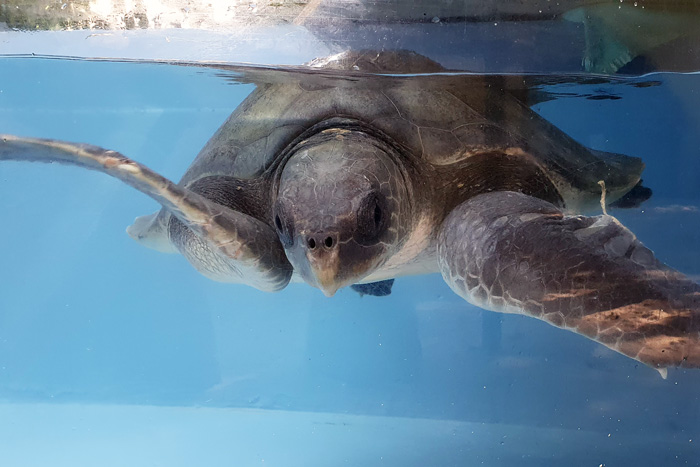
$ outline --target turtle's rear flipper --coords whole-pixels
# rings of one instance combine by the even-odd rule
[[[603,2],[599,5],[594,4],[573,9],[564,13],[563,18],[570,21],[583,23],[586,37],[586,49],[582,63],[586,71],[597,73],[614,73],[638,56],[651,52],[658,47],[676,39],[697,33],[700,23],[697,2],[648,2],[646,8],[621,2]],[[675,64],[674,70],[681,64]]]
[[[664,375],[667,366],[700,367],[700,285],[662,263],[612,216],[585,217],[581,216],[568,217],[552,204],[520,193],[494,192],[477,196],[461,204],[448,216],[441,229],[438,246],[439,265],[444,278],[454,291],[471,303],[489,310],[525,314],[586,336],[658,370]]]
[[[0,135],[0,161],[7,160],[42,162],[57,162],[99,171],[112,176],[135,188],[154,199],[180,221],[193,235],[189,236],[190,242],[196,235],[196,250],[181,251],[194,266],[204,274],[217,280],[246,284],[265,291],[279,290],[285,286],[291,277],[292,269],[276,234],[268,225],[252,217],[216,203],[194,192],[176,184],[140,164],[129,159],[117,152],[90,145],[76,144],[53,140],[23,138],[10,135]]]

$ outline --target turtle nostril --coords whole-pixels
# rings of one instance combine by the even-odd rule
[[[333,245],[333,240],[330,236],[325,239],[324,243],[326,247],[331,248]]]
[[[309,238],[307,242],[309,249],[315,249],[316,245],[316,243],[314,239],[313,238]]]

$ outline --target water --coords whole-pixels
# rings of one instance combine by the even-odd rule
[[[656,372],[584,338],[529,318],[483,312],[454,295],[439,275],[399,278],[390,297],[362,297],[344,288],[332,300],[306,285],[294,284],[276,294],[212,282],[197,274],[181,256],[161,254],[138,245],[123,232],[135,217],[157,210],[155,202],[110,177],[70,167],[4,162],[0,166],[0,205],[4,227],[0,231],[0,464],[9,466],[60,465],[307,465],[697,465],[700,461],[700,371],[672,369],[665,381]],[[0,130],[5,133],[87,142],[121,151],[176,181],[221,123],[254,88],[254,84],[237,82],[235,73],[165,65],[32,59],[0,59]],[[566,83],[542,87],[558,98],[535,105],[535,110],[586,146],[641,157],[647,165],[643,180],[655,193],[639,208],[614,212],[660,259],[696,279],[700,273],[700,111],[699,75],[657,74],[635,79],[590,84]]]

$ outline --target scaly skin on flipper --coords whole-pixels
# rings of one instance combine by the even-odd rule
[[[192,191],[177,185],[144,166],[129,159],[117,152],[90,145],[74,144],[51,140],[24,138],[8,135],[0,135],[0,160],[16,160],[51,163],[56,162],[73,165],[106,173],[122,181],[153,198],[189,228],[209,249],[219,259],[218,264],[228,281],[246,284],[265,291],[275,291],[284,288],[291,277],[292,270],[274,231],[264,223],[252,217],[215,203]],[[201,271],[216,280],[223,277],[218,271]]]
[[[651,251],[642,245],[631,232],[610,216],[564,216],[558,208],[545,201],[516,192],[495,192],[474,197],[456,208],[442,226],[438,247],[438,259],[443,276],[452,289],[469,302],[485,309],[529,315],[593,339],[621,353],[660,370],[670,366],[700,367],[700,286],[657,260]]]

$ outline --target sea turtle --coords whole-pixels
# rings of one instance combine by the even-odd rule
[[[341,287],[357,284],[374,284],[405,275],[439,272],[450,287],[468,302],[489,310],[529,315],[581,334],[665,373],[666,366],[700,367],[700,286],[662,263],[611,215],[589,217],[577,214],[601,202],[601,194],[612,202],[637,186],[644,164],[636,158],[586,149],[532,111],[506,89],[506,77],[436,76],[421,80],[361,74],[347,78],[359,70],[389,74],[401,72],[424,73],[444,71],[436,62],[409,52],[355,52],[314,61],[310,65],[329,75],[340,69],[345,75],[326,81],[308,76],[259,85],[211,138],[177,185],[119,153],[94,146],[5,135],[0,140],[0,159],[63,162],[101,171],[121,180],[158,201],[164,208],[154,215],[138,218],[127,232],[138,241],[162,251],[178,251],[203,274],[215,280],[246,284],[265,291],[280,291],[292,280],[302,280],[331,296]],[[371,294],[373,285],[360,290]]]

